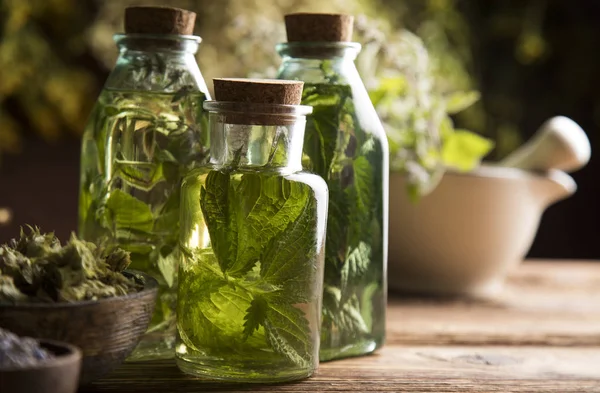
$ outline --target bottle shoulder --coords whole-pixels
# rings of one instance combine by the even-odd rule
[[[318,194],[327,194],[328,190],[326,181],[318,175],[307,171],[297,171],[289,172],[277,170],[236,169],[226,171],[230,178],[239,178],[247,174],[253,175],[257,175],[264,178],[280,178],[292,182],[306,185]],[[212,171],[224,172],[223,167],[212,165],[204,165],[192,169],[184,178],[182,183],[183,187],[193,187],[205,183],[207,177]]]

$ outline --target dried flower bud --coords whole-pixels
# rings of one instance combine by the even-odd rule
[[[118,248],[106,257],[106,262],[111,270],[117,272],[121,272],[127,268],[131,262],[130,253],[122,249]]]

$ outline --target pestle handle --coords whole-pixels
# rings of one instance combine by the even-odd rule
[[[590,142],[586,134],[580,126],[572,120],[563,116],[556,116],[543,123],[531,139],[500,162],[499,166],[520,168],[525,170],[542,171],[553,169],[558,169],[568,172],[572,172],[582,168],[589,162],[591,154]]]

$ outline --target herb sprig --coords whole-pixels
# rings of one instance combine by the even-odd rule
[[[189,261],[183,269],[180,291],[182,298],[178,312],[185,317],[179,333],[187,345],[215,351],[222,355],[224,351],[236,354],[251,353],[252,348],[269,348],[295,365],[306,367],[312,363],[312,343],[308,321],[297,305],[312,302],[316,295],[312,283],[316,274],[315,251],[316,210],[307,186],[278,176],[244,173],[238,181],[231,169],[211,170],[204,184],[185,189],[183,204],[192,206],[199,199],[201,212],[211,238],[211,249],[184,249],[184,254]],[[268,352],[258,351],[256,357],[263,353],[267,356]],[[187,223],[183,221],[184,234]]]

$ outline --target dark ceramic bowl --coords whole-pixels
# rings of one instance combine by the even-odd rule
[[[125,273],[144,283],[144,290],[123,296],[102,299],[95,301],[85,301],[72,303],[0,304],[0,326],[18,335],[67,342],[81,349],[83,356],[80,384],[86,384],[106,374],[120,364],[132,351],[147,328],[155,305],[158,285],[155,279],[145,274],[133,270]]]
[[[57,357],[43,361],[33,366],[18,368],[0,368],[0,392],[36,393],[40,392],[49,393],[76,393],[78,386],[78,381],[80,376],[81,360],[82,356],[80,350],[73,346],[65,343],[47,340],[39,340],[40,346],[47,350]]]

